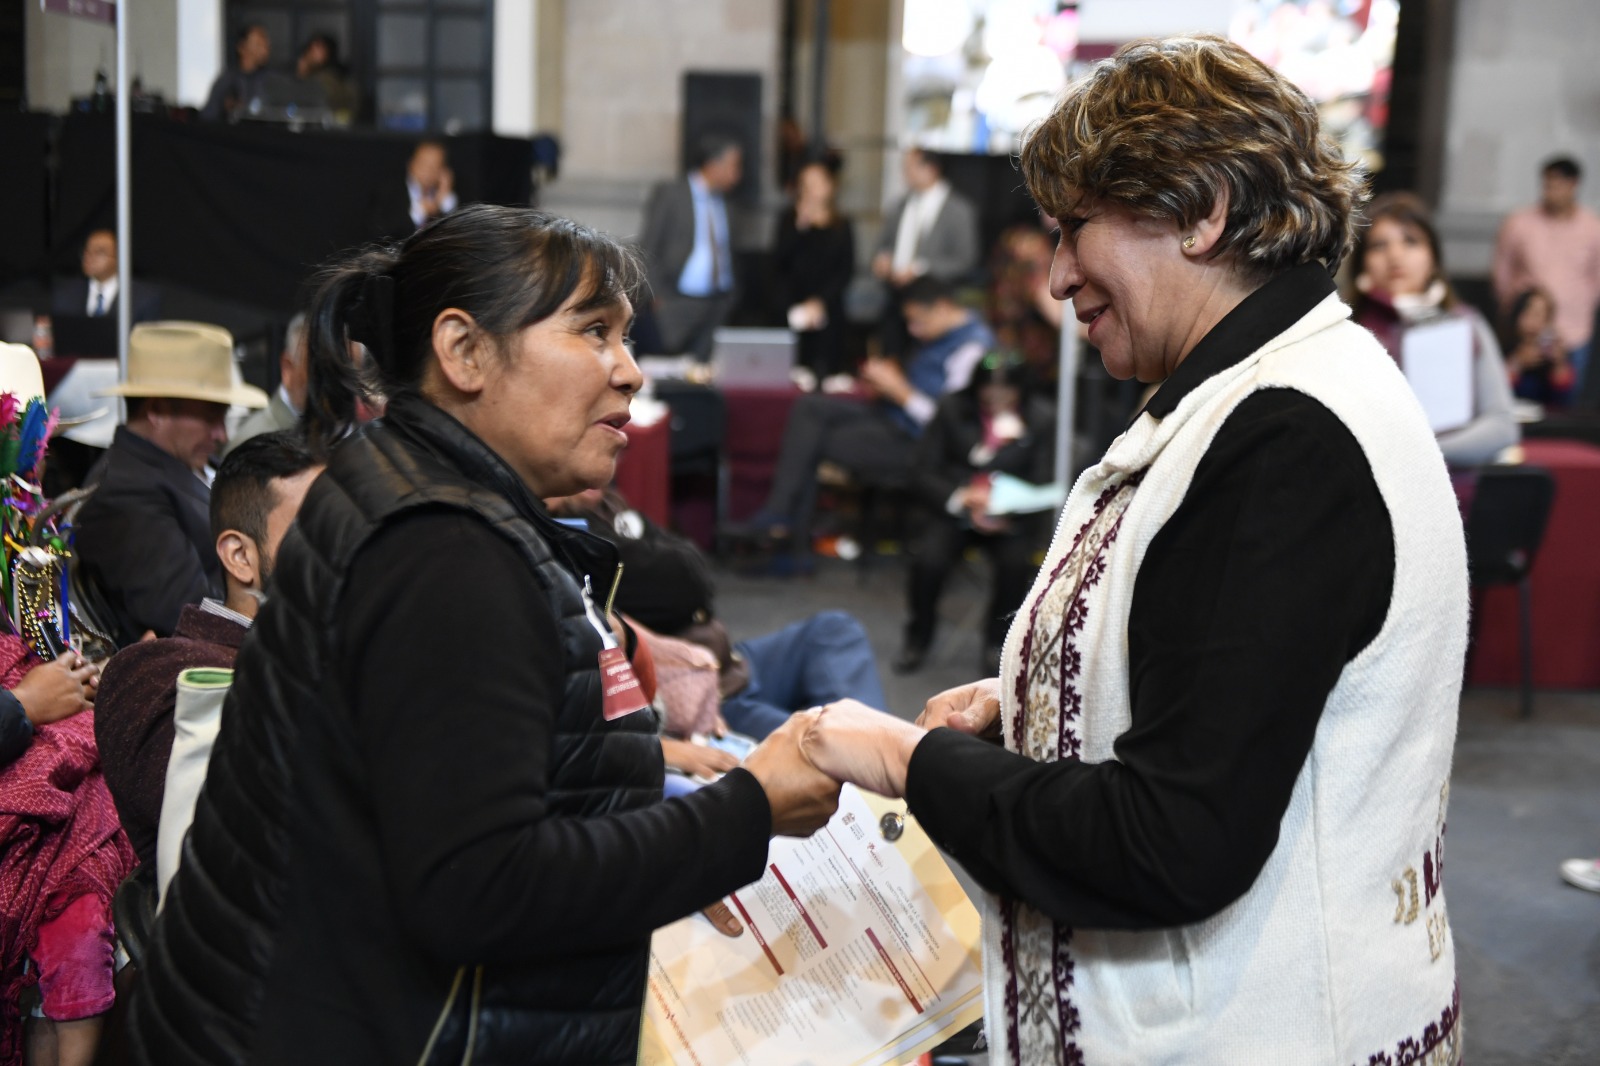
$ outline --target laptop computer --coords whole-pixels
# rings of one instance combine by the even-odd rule
[[[714,333],[711,363],[715,385],[722,388],[764,388],[788,386],[791,381],[790,374],[796,360],[797,344],[795,333],[787,329],[753,328],[722,328]]]

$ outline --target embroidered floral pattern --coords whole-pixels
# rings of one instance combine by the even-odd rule
[[[1397,1044],[1394,1053],[1379,1051],[1357,1066],[1459,1066],[1463,1052],[1459,984],[1453,990],[1451,1003],[1444,1008],[1437,1023],[1430,1022],[1425,1028],[1421,1037],[1406,1037]]]
[[[1042,593],[1032,604],[1020,651],[1021,669],[1015,683],[1016,710],[1007,724],[1007,746],[1040,762],[1079,757],[1083,748],[1079,725],[1085,704],[1078,686],[1085,656],[1078,643],[1090,614],[1090,592],[1100,586],[1108,570],[1106,554],[1115,541],[1125,513],[1143,476],[1142,472],[1109,486],[1094,500],[1093,513],[1076,534],[1072,545],[1053,568]],[[1032,909],[1007,899],[1002,905],[1002,956],[1006,970],[1004,1000],[1011,1058],[1014,1064],[1084,1066],[1083,1054],[1075,1039],[1082,1022],[1070,995],[1075,966],[1070,950],[1073,932]]]

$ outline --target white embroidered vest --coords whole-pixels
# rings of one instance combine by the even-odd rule
[[[1380,634],[1343,671],[1325,706],[1310,754],[1297,778],[1274,851],[1247,894],[1207,921],[1159,932],[1122,932],[1059,927],[1025,903],[990,897],[986,902],[987,1027],[995,1063],[1143,1066],[1260,1063],[1335,1066],[1458,1063],[1462,1044],[1453,949],[1441,884],[1446,802],[1467,633],[1468,589],[1463,531],[1446,469],[1424,415],[1394,362],[1331,295],[1293,326],[1244,360],[1203,382],[1162,420],[1143,415],[1075,485],[1037,581],[1008,634],[1002,662],[1005,744],[1040,761],[1076,756],[1090,764],[1113,759],[1113,742],[1130,727],[1127,618],[1145,550],[1179,505],[1214,435],[1237,405],[1259,388],[1294,387],[1324,404],[1350,429],[1370,464],[1394,528],[1396,560],[1392,601]]]

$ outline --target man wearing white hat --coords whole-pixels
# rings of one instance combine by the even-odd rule
[[[137,325],[129,338],[128,380],[104,393],[128,398],[128,422],[117,428],[111,447],[90,472],[87,483],[96,489],[78,516],[76,542],[84,574],[105,599],[119,645],[134,642],[147,633],[170,636],[182,607],[219,593],[222,578],[209,527],[208,463],[228,438],[224,420],[229,404],[261,409],[269,402],[263,391],[234,381],[232,336],[221,327],[191,322],[160,322]]]

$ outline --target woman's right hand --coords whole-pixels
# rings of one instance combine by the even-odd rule
[[[665,764],[669,767],[698,778],[715,778],[739,765],[739,759],[730,752],[717,748],[669,737],[662,737],[661,742]]]
[[[98,684],[98,668],[76,652],[69,650],[56,660],[33,667],[11,691],[34,726],[40,726],[58,721],[88,709],[92,703]]]
[[[943,726],[959,732],[981,737],[998,737],[1000,733],[1000,712],[1001,704],[1000,683],[998,678],[990,678],[948,690],[928,700],[916,724],[928,730]]]
[[[800,742],[821,712],[814,710],[793,713],[787,722],[771,734],[745,759],[744,768],[756,777],[766,793],[772,816],[773,835],[809,836],[827,823],[837,809],[841,784],[815,768],[801,752]]]

